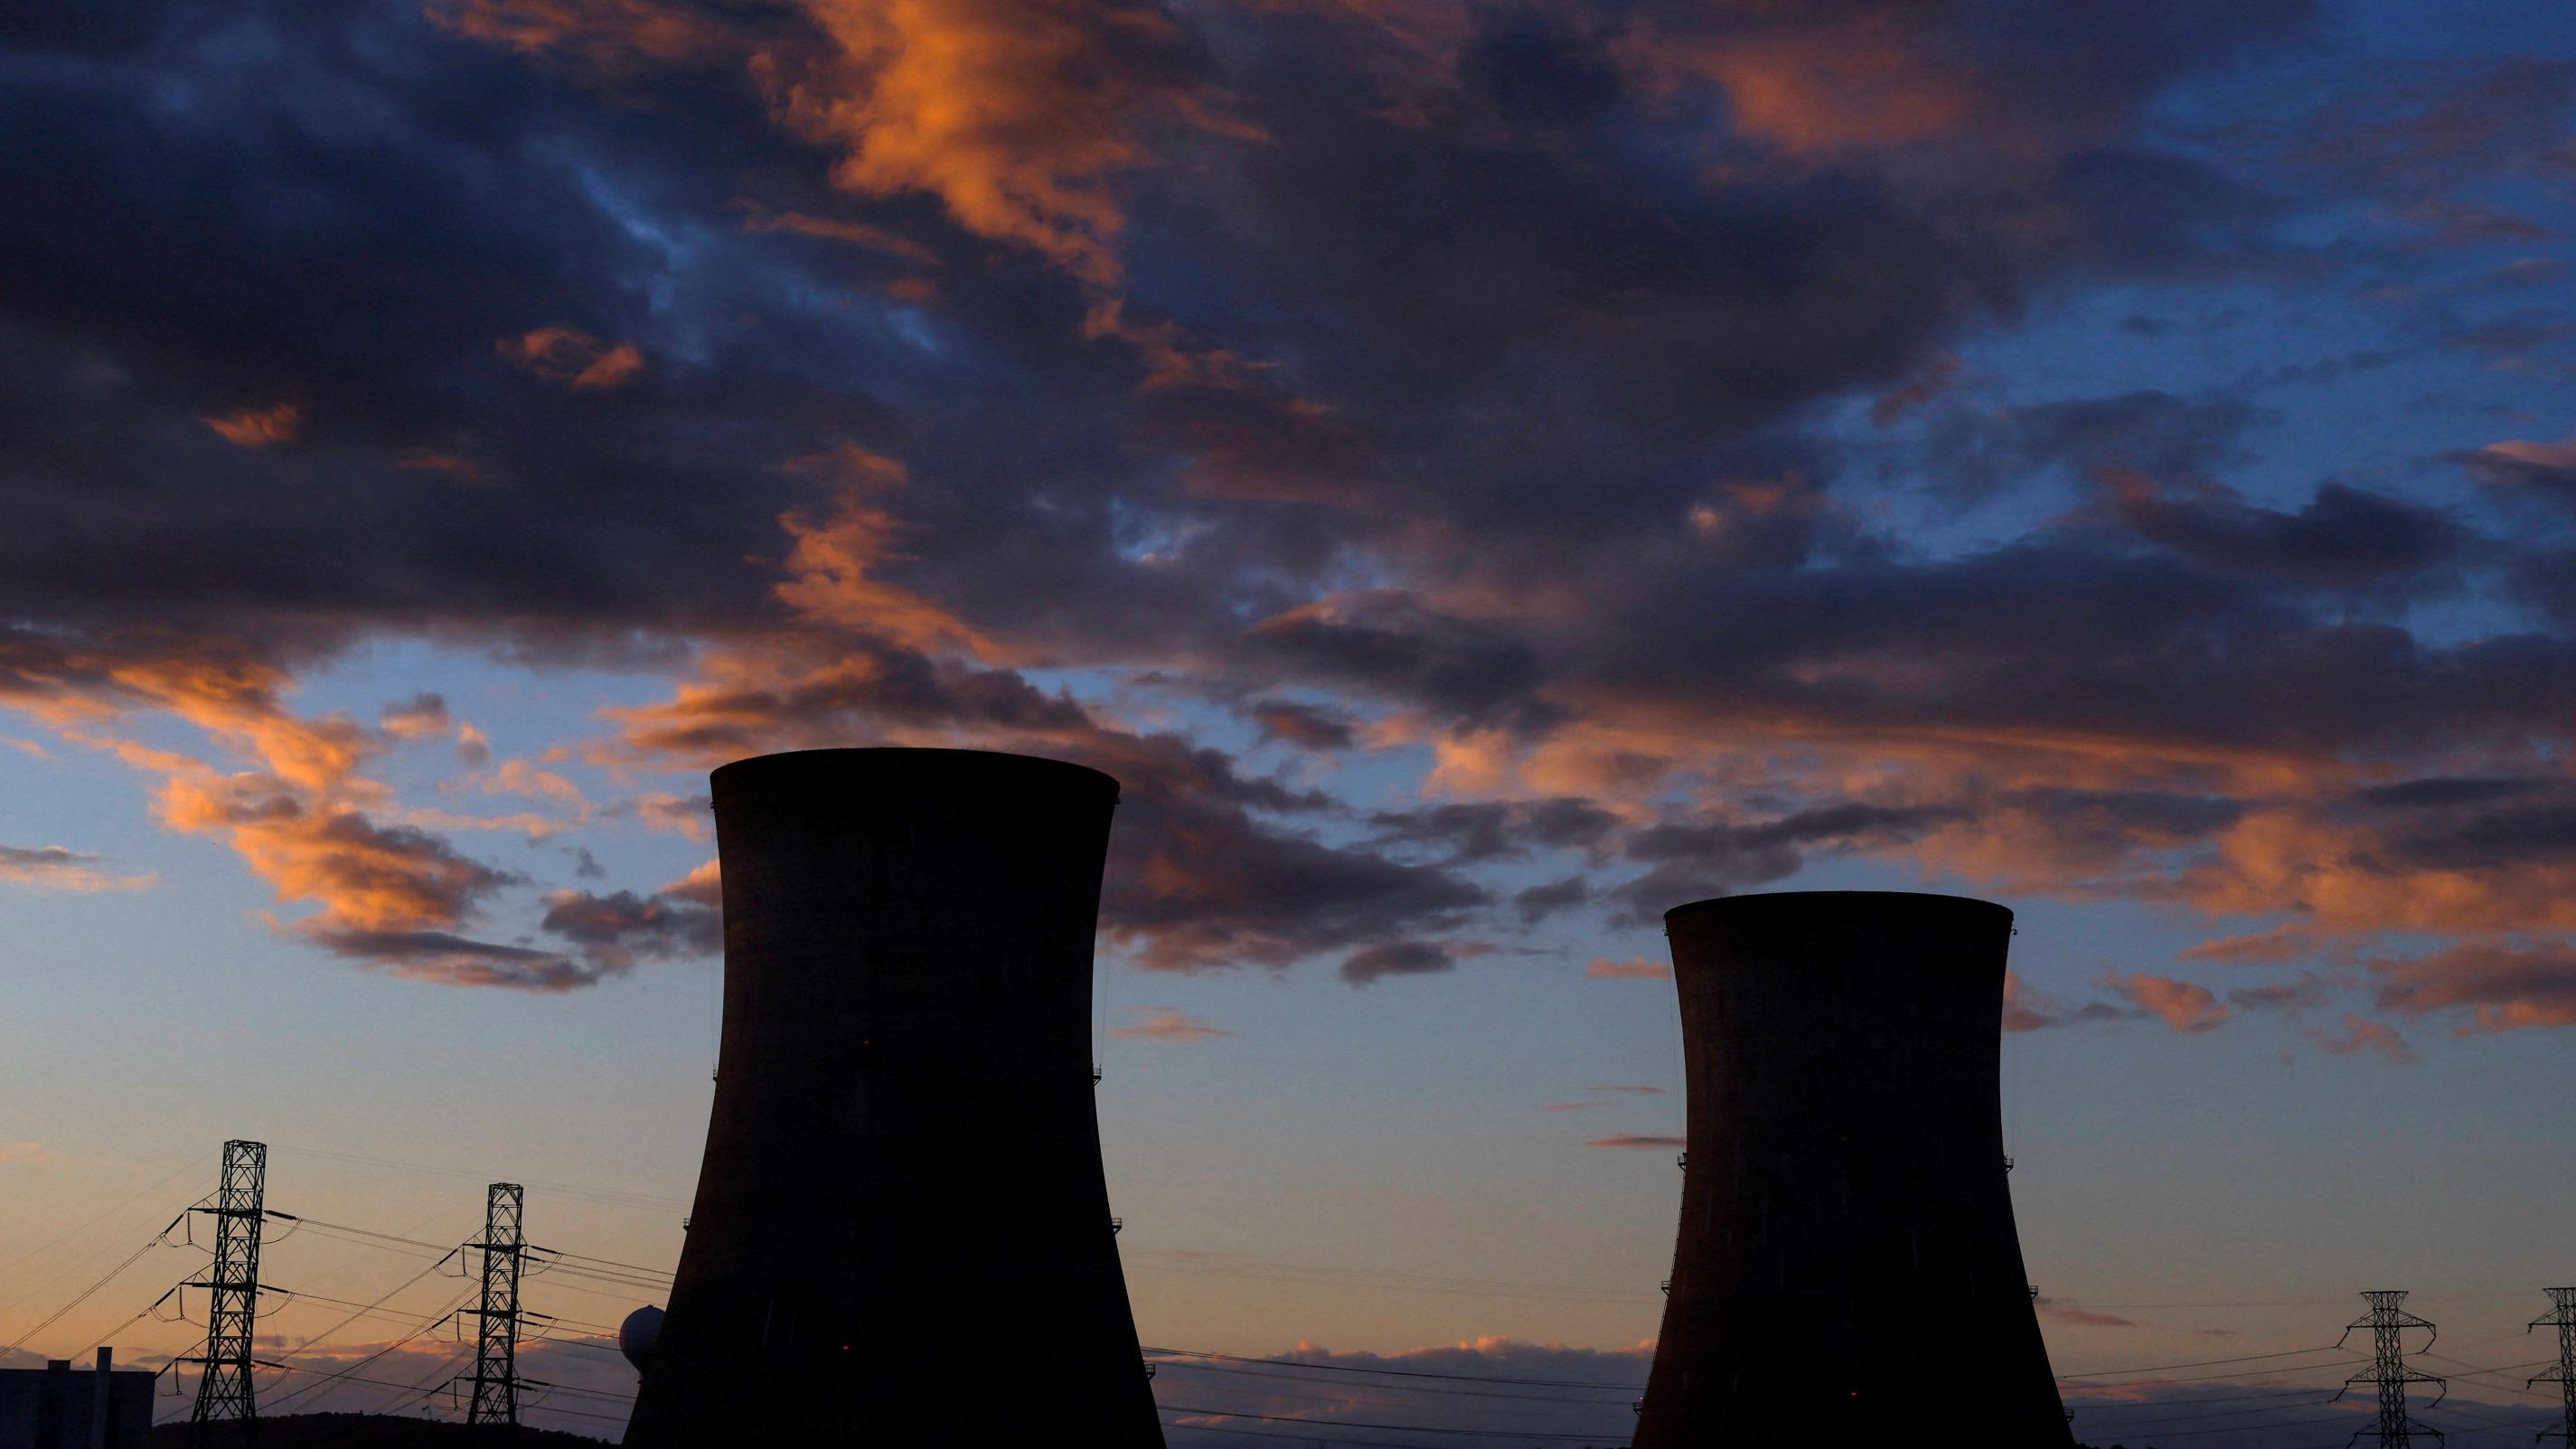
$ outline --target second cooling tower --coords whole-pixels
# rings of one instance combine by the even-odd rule
[[[1934,895],[1821,891],[1737,896],[1682,905],[1666,915],[1685,1032],[1688,1116],[1681,1223],[1663,1325],[1633,1443],[1640,1449],[1860,1449],[1952,1437],[1992,1449],[2063,1449],[2072,1442],[2033,1310],[2006,1182],[1997,1088],[2000,1010],[2012,912],[1989,902]]]
[[[969,751],[866,749],[797,752],[737,761],[712,775],[725,907],[725,1005],[718,1083],[691,1224],[665,1319],[625,1443],[643,1449],[1076,1444],[1159,1449],[1163,1443],[1116,1250],[1095,1118],[1089,1033],[1093,935],[1117,782],[1093,770],[1050,760]]]

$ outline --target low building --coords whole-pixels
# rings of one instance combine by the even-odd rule
[[[74,1372],[69,1360],[50,1361],[45,1369],[0,1370],[0,1449],[143,1449],[152,1418],[154,1373],[112,1368],[112,1349],[100,1348],[92,1371]]]

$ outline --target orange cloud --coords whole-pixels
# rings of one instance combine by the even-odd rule
[[[480,482],[485,478],[482,466],[470,458],[458,454],[426,450],[415,450],[400,455],[396,460],[396,466],[407,470],[441,474],[466,482]]]
[[[431,835],[404,827],[380,827],[359,812],[307,799],[274,776],[257,773],[216,776],[176,777],[164,783],[155,805],[162,822],[179,832],[221,834],[283,899],[321,903],[316,929],[411,930],[454,925],[479,898],[508,882],[509,876],[463,857]]]
[[[1209,1039],[1238,1036],[1236,1032],[1215,1027],[1202,1019],[1170,1007],[1149,1007],[1136,1010],[1144,1019],[1129,1025],[1109,1029],[1107,1033],[1111,1037],[1157,1041],[1172,1044],[1192,1044]]]
[[[2133,1328],[2138,1326],[2135,1322],[2112,1314],[2086,1309],[2074,1301],[2042,1297],[2035,1300],[2037,1311],[2041,1317],[2072,1326]]]
[[[1733,129],[1803,159],[1859,149],[1884,149],[1941,138],[1961,131],[1986,108],[1980,76],[1943,54],[1920,7],[1885,1],[1872,4],[1823,8],[1761,3],[1722,3],[1690,14],[1688,25],[1642,29],[1628,47],[1632,63],[1652,81],[1669,88],[1689,78],[1713,83],[1723,92]]]
[[[30,1141],[0,1144],[0,1164],[32,1164],[50,1160],[54,1155],[51,1149],[41,1142]]]
[[[2057,1004],[2033,991],[2018,973],[2008,968],[2005,975],[2001,1029],[2006,1032],[2028,1032],[2057,1024]]]
[[[744,229],[752,233],[786,233],[858,246],[885,253],[928,266],[939,265],[938,255],[919,243],[883,228],[847,220],[814,216],[797,212],[773,213],[749,206]]]
[[[2507,440],[2488,445],[2466,456],[2466,460],[2491,476],[2508,477],[2561,477],[2576,475],[2576,438],[2554,442]]]
[[[2298,959],[2317,951],[2318,945],[2303,922],[2287,922],[2260,933],[2234,935],[2205,941],[2178,953],[2177,959],[2221,961],[2243,963],[2276,964]]]
[[[2213,992],[2203,986],[2172,979],[2143,974],[2110,977],[2106,983],[2142,1010],[2161,1020],[2168,1029],[2183,1034],[2201,1034],[2215,1029],[2231,1018],[2232,1010],[2217,1001]]]
[[[1605,958],[1596,958],[1587,965],[1584,974],[1586,980],[1669,980],[1672,976],[1671,968],[1663,964],[1642,957],[1618,963]]]
[[[871,197],[933,195],[957,225],[979,236],[1030,247],[1087,281],[1106,286],[1120,273],[1113,246],[1126,221],[1111,187],[1113,177],[1152,160],[1146,135],[1157,124],[1180,124],[1249,138],[1258,133],[1216,114],[1214,94],[1197,79],[1194,52],[1179,27],[1157,5],[1112,0],[798,0],[807,29],[712,14],[652,0],[447,0],[432,13],[457,33],[526,53],[572,56],[599,76],[617,80],[654,65],[722,63],[743,65],[764,87],[780,120],[800,136],[839,152],[832,179],[845,190]],[[779,228],[873,245],[885,239],[838,223],[790,224]]]
[[[2413,959],[2372,961],[2370,968],[2377,981],[2376,1000],[2381,1009],[2416,1014],[2466,1007],[2473,1011],[2470,1031],[2491,1032],[2537,1027],[2576,1026],[2576,945],[2561,941],[2527,945],[2469,942]]]
[[[859,632],[915,648],[958,647],[982,659],[993,660],[1005,652],[992,640],[924,597],[872,577],[885,564],[900,559],[892,545],[903,526],[889,513],[864,501],[868,496],[907,485],[908,474],[900,462],[852,445],[789,463],[790,471],[837,480],[842,486],[831,512],[821,517],[798,513],[780,519],[793,540],[786,563],[787,578],[775,587],[776,596],[806,622]]]
[[[478,41],[528,53],[570,51],[601,72],[613,75],[632,73],[647,64],[673,64],[735,49],[740,40],[687,6],[661,3],[657,0],[434,0],[425,8],[433,22]]]
[[[204,417],[199,420],[227,441],[244,448],[260,448],[292,441],[298,434],[303,415],[301,407],[292,403],[281,403],[264,409],[244,408],[225,415]]]
[[[641,350],[631,342],[606,343],[579,329],[558,325],[537,328],[519,337],[500,339],[495,345],[500,354],[541,377],[566,383],[577,389],[613,389],[633,380],[646,366]]]
[[[637,818],[650,830],[674,833],[694,841],[703,841],[712,835],[709,812],[710,802],[705,795],[684,796],[668,793],[648,793],[635,797],[632,807]]]
[[[1114,0],[806,0],[806,7],[832,47],[799,70],[781,56],[762,57],[785,120],[802,135],[840,150],[834,181],[870,197],[920,192],[938,196],[956,223],[982,236],[1029,246],[1085,279],[1105,286],[1119,275],[1113,245],[1125,221],[1108,181],[1150,159],[1140,131],[1158,117],[1219,126],[1181,66],[1181,32],[1159,8]]]
[[[2356,1013],[2346,1013],[2343,1018],[2343,1032],[2337,1033],[2317,1028],[2308,1028],[2302,1033],[2330,1054],[2347,1055],[2367,1050],[2376,1052],[2392,1065],[2406,1065],[2416,1060],[2412,1048],[2394,1027],[2362,1017]]]
[[[721,908],[721,868],[719,860],[709,859],[678,879],[661,886],[656,893],[669,898],[712,908]]]
[[[544,952],[473,942],[451,934],[489,896],[517,878],[471,859],[427,831],[380,819],[393,806],[391,790],[359,772],[387,737],[340,714],[301,718],[282,702],[289,679],[281,667],[221,640],[137,637],[95,640],[0,638],[0,696],[65,735],[162,778],[154,799],[155,816],[170,830],[220,838],[284,901],[319,908],[280,927],[346,957],[422,979],[556,989],[582,983],[582,968]],[[218,747],[255,763],[251,770],[226,771],[197,758],[101,733],[101,727],[138,710],[163,712],[204,731]]]
[[[1585,1145],[1595,1147],[1641,1149],[1678,1149],[1687,1147],[1687,1138],[1674,1136],[1627,1134],[1616,1134],[1589,1140]]]

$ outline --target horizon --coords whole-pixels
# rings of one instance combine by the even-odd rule
[[[1922,890],[1999,901],[2015,913],[1997,1090],[2021,1244],[2079,1439],[2309,1449],[2349,1363],[2323,1351],[2382,1286],[2436,1324],[2465,1444],[2556,1423],[2526,1326],[2576,1274],[2568,1217],[2576,1036],[2576,11],[2388,0],[2212,0],[2076,9],[2036,0],[261,0],[139,0],[0,19],[0,106],[23,121],[0,250],[0,1116],[0,1345],[24,1368],[104,1335],[148,1368],[189,1340],[145,1306],[196,1262],[149,1236],[210,1187],[225,1139],[271,1144],[270,1204],[327,1225],[277,1241],[275,1347],[343,1366],[383,1349],[462,1287],[406,1278],[479,1227],[486,1183],[526,1183],[529,1240],[619,1265],[630,1281],[532,1278],[527,1301],[585,1326],[530,1371],[592,1395],[633,1391],[602,1336],[676,1264],[713,1094],[722,937],[708,771],[775,750],[888,745],[1036,753],[1118,777],[1090,1022],[1116,1242],[1145,1344],[1220,1356],[1157,1374],[1175,1449],[1346,1419],[1345,1442],[1456,1443],[1474,1425],[1623,1443],[1665,1301],[1681,1187],[1682,1041],[1661,913],[1702,898],[1784,890]],[[1605,1386],[1509,1401],[1405,1392],[1386,1369]],[[1006,1392],[1017,1343],[1001,1324],[959,1376]],[[566,1392],[528,1421],[578,1432],[623,1404]],[[409,1343],[372,1362],[405,1384],[450,1355]],[[291,1402],[340,1409],[408,1399],[345,1383]]]

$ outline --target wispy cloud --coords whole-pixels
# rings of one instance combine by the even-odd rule
[[[152,886],[155,878],[149,874],[119,875],[105,869],[102,857],[69,850],[61,846],[19,847],[0,845],[0,882],[38,888],[82,892],[136,890]]]
[[[1672,976],[1671,967],[1643,957],[1624,961],[1615,961],[1605,958],[1596,958],[1589,962],[1584,971],[1585,978],[1591,980],[1669,980]]]
[[[1110,1028],[1107,1033],[1111,1037],[1161,1042],[1176,1045],[1189,1045],[1213,1039],[1238,1036],[1236,1032],[1214,1026],[1201,1018],[1167,1006],[1132,1008],[1139,1019],[1126,1025]]]

